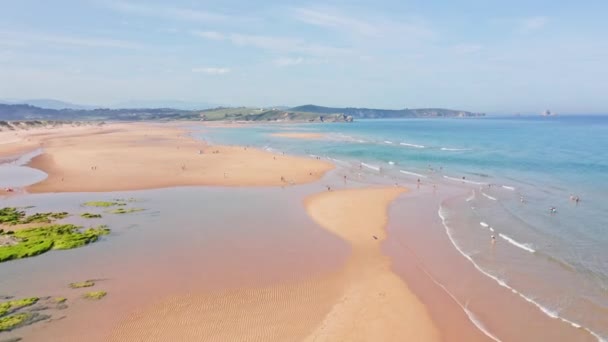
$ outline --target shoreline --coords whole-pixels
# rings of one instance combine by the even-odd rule
[[[44,172],[49,176],[45,180],[25,187],[26,191],[32,193],[57,192],[103,192],[127,190],[136,190],[182,186],[283,186],[315,182],[335,166],[329,162],[307,158],[274,154],[253,148],[228,146],[212,146],[185,135],[188,131],[174,127],[161,127],[157,124],[109,124],[102,127],[89,127],[74,131],[69,129],[47,130],[27,136],[27,144],[22,140],[25,150],[42,147],[43,151],[26,165]],[[10,150],[6,147],[0,150],[0,156],[8,156],[9,151],[14,154],[13,145]]]
[[[466,259],[461,256],[455,251],[451,245],[439,241],[446,241],[447,237],[443,235],[445,233],[443,229],[439,232],[418,232],[419,236],[411,236],[411,239],[405,239],[406,249],[411,250],[412,253],[405,252],[400,254],[390,249],[396,246],[390,247],[393,242],[393,232],[391,231],[391,237],[384,242],[382,246],[382,251],[385,251],[385,245],[389,246],[386,252],[382,253],[386,260],[390,261],[388,268],[381,262],[377,263],[382,265],[383,272],[382,277],[374,273],[375,278],[382,278],[382,281],[387,282],[396,286],[397,281],[405,285],[405,290],[402,289],[395,292],[402,294],[408,293],[413,297],[412,302],[417,302],[426,308],[426,313],[421,316],[429,320],[441,334],[448,334],[441,337],[446,340],[459,340],[454,336],[466,336],[468,340],[487,340],[486,336],[480,336],[486,328],[490,333],[506,339],[515,336],[508,329],[513,326],[508,323],[501,323],[494,320],[497,317],[501,317],[508,321],[518,321],[518,313],[524,312],[535,317],[534,322],[551,327],[552,332],[545,332],[535,331],[539,338],[550,336],[554,337],[559,336],[569,336],[576,340],[587,340],[581,331],[572,330],[571,327],[563,326],[559,321],[544,317],[542,313],[535,308],[524,302],[519,298],[513,298],[511,294],[506,292],[503,288],[497,287],[495,283],[486,279],[469,265]],[[360,288],[353,285],[353,289],[347,288],[345,291],[344,279],[348,277],[350,283],[358,283],[357,279],[361,279],[357,272],[362,268],[360,263],[357,267],[351,266],[352,261],[347,261],[347,265],[334,271],[340,275],[329,277],[322,281],[332,286],[310,287],[309,282],[306,288],[297,286],[291,288],[295,290],[287,290],[287,292],[291,291],[309,293],[313,288],[322,291],[327,290],[332,294],[325,298],[325,308],[331,308],[331,316],[321,316],[325,318],[320,323],[312,325],[318,327],[312,333],[306,336],[322,337],[328,338],[329,335],[335,335],[345,334],[345,332],[340,330],[341,325],[340,320],[347,316],[349,312],[355,311],[358,304],[344,304],[344,293],[348,293],[347,297],[356,296],[365,291],[359,289],[373,285],[363,282]],[[458,265],[453,267],[463,271],[464,279],[474,279],[475,287],[483,288],[483,294],[489,303],[484,303],[484,308],[477,312],[475,315],[467,311],[468,301],[459,301],[458,299],[467,298],[467,291],[462,291],[460,282],[454,279],[457,276],[449,274],[448,281],[449,291],[444,288],[443,290],[439,289],[441,283],[446,284],[440,277],[440,283],[431,283],[427,277],[434,278],[438,269],[440,276],[444,271],[447,273],[445,269],[451,267],[451,265]],[[169,145],[177,150],[192,152],[196,155],[196,149],[202,142],[183,136],[184,130],[172,129],[170,134],[166,132],[160,135],[151,135],[152,140],[158,138],[162,138],[161,143],[165,143],[164,138],[166,137],[173,142],[175,142],[179,145]],[[430,273],[425,275],[422,272],[420,261],[416,259],[422,255],[425,262],[431,260],[432,264],[436,262],[437,255],[448,255],[450,262],[441,262],[428,269]],[[505,314],[499,313],[491,313],[489,318],[484,316],[493,311],[491,302],[498,302],[510,309],[505,309]],[[434,212],[421,221],[414,221],[419,223],[421,227],[429,227],[429,221],[437,221],[436,212]],[[350,182],[353,177],[349,179],[349,184],[353,184],[360,189],[354,191],[363,191],[362,187],[373,186],[374,182],[360,181]],[[425,241],[422,246],[441,249],[433,253],[429,253],[410,241]],[[220,184],[186,184],[184,185],[203,186],[218,186],[239,187],[248,186],[249,184],[242,185]],[[326,175],[326,173],[318,174],[318,178],[309,182],[295,183],[296,184],[310,184],[313,186],[322,184],[317,181]],[[77,134],[73,134],[64,139],[63,143],[67,144],[76,140],[80,141],[81,137]],[[337,190],[337,191],[317,193],[315,196],[342,195],[340,191],[352,191],[350,190]],[[407,222],[403,225],[407,227],[416,224],[411,222],[411,218],[405,214],[398,216],[402,218],[401,222]],[[267,154],[266,158],[271,158],[267,161],[276,161],[271,157],[287,158],[287,156],[282,156],[266,152],[262,153]],[[117,139],[109,142],[118,144],[112,148],[121,148],[121,144],[125,144],[125,140]],[[392,230],[398,224],[392,220],[384,223]],[[225,147],[229,149],[233,149],[238,153],[240,159],[242,148],[244,152],[244,147]],[[186,145],[188,139],[194,140],[194,143],[199,142],[193,149]],[[341,184],[341,179],[337,177],[332,176],[332,189],[336,183]],[[398,279],[388,280],[384,277],[388,274],[398,275]],[[226,156],[231,151],[223,150],[217,156],[218,158]],[[395,202],[409,200],[411,193],[406,196],[402,196]],[[430,188],[424,183],[422,192],[430,193]],[[415,213],[414,211],[416,206],[407,208],[407,214]],[[377,251],[371,252],[366,249],[366,253],[372,253],[375,261],[378,256]],[[473,310],[481,304],[477,301],[471,303]],[[125,131],[113,130],[110,134],[125,133]],[[126,142],[135,144],[129,148],[136,147],[137,143],[127,139]],[[378,243],[382,242],[384,235],[377,234],[379,238]],[[340,302],[341,304],[327,306],[327,302],[334,303]],[[317,317],[319,317],[319,311],[313,307],[308,309],[315,310]],[[465,185],[456,185],[452,188],[465,188]],[[433,295],[443,291],[445,291],[444,295],[435,296]],[[254,299],[255,297],[238,297],[240,301],[244,298]],[[443,189],[448,187],[442,185],[442,197],[445,197]],[[455,290],[451,287],[453,284],[457,284],[455,292],[449,292]],[[257,186],[275,186],[272,184],[262,184]],[[361,263],[365,260],[356,258],[354,259]],[[54,148],[48,142],[46,148]],[[262,152],[257,149],[247,149],[256,152]],[[386,180],[381,180],[377,184],[386,183]],[[142,189],[156,189],[157,187],[141,188]],[[456,303],[461,306],[455,311]],[[347,172],[350,170],[345,169],[338,172]],[[167,187],[175,187],[176,185],[169,184]],[[141,138],[141,134],[149,134],[140,132],[138,138]],[[363,298],[361,301],[365,301],[365,296],[359,296]],[[511,298],[510,302],[505,300],[505,298]],[[280,182],[280,185],[285,185],[285,182]],[[170,136],[174,133],[177,138]],[[139,189],[124,189],[127,190],[141,190]],[[450,311],[447,313],[441,312],[445,310]],[[310,324],[315,323],[311,321],[305,324]],[[63,148],[63,144],[56,147]],[[498,294],[498,298],[491,297]],[[427,333],[432,330],[434,329],[427,329]],[[374,173],[373,179],[377,180]],[[356,213],[360,212],[356,210],[352,211]],[[299,297],[303,300],[307,297]],[[483,313],[480,317],[478,312]],[[322,325],[323,331],[319,330]],[[171,153],[176,153],[172,149]],[[376,304],[372,302],[372,307]],[[523,336],[519,334],[519,339]],[[407,180],[403,183],[408,184]],[[147,138],[150,136],[143,135]],[[566,334],[560,335],[561,332]],[[348,195],[344,198],[348,199]],[[420,238],[424,235],[424,239]],[[389,278],[394,279],[390,275]],[[437,287],[432,289],[429,287]],[[327,289],[331,288],[331,292]],[[481,323],[481,327],[477,325]],[[299,157],[293,157],[297,158],[304,159]]]

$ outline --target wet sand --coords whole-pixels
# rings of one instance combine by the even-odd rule
[[[260,288],[253,287],[213,293],[196,293],[172,297],[131,314],[113,330],[111,341],[130,341],[135,340],[158,341],[168,340],[243,341],[366,341],[374,340],[391,341],[417,340],[424,341],[439,341],[439,333],[431,321],[423,304],[408,290],[407,286],[398,276],[391,272],[389,259],[380,252],[381,241],[385,238],[384,227],[387,221],[387,208],[391,201],[406,190],[401,188],[375,188],[371,189],[343,190],[312,195],[305,200],[307,211],[314,221],[330,232],[347,241],[351,246],[351,255],[345,265],[336,271],[302,281]],[[366,213],[352,216],[353,212]]]
[[[185,135],[184,131],[176,127],[147,124],[113,124],[100,127],[90,127],[71,129],[46,130],[41,133],[30,133],[20,146],[41,146],[44,151],[27,165],[48,173],[48,178],[27,188],[27,192],[61,192],[134,190],[194,185],[233,186],[277,186],[306,183],[317,180],[334,167],[330,162],[298,157],[279,155],[251,148],[226,146],[211,146]],[[11,148],[5,147],[0,153],[13,153],[16,144],[11,142]]]
[[[391,202],[406,190],[403,188],[393,187],[389,188],[375,188],[353,189],[321,193],[310,197],[306,201],[306,209],[310,216],[323,227],[350,243],[353,252],[342,274],[342,294],[320,325],[308,336],[307,341],[438,341],[440,336],[424,305],[412,293],[407,286],[390,268],[390,259],[381,252],[381,242],[386,238],[385,227],[388,221],[387,211]]]
[[[272,136],[279,137],[287,138],[300,139],[307,139],[316,140],[321,139],[325,136],[324,135],[320,133],[312,133],[292,132],[289,132],[285,133],[275,133],[271,134]]]

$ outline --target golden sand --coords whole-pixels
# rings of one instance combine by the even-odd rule
[[[312,196],[305,201],[308,213],[322,226],[352,244],[352,256],[344,268],[330,275],[305,282],[262,288],[249,288],[220,293],[204,293],[170,298],[133,313],[112,331],[109,341],[165,341],[170,340],[201,341],[439,341],[439,335],[424,307],[397,276],[391,272],[389,260],[380,252],[380,243],[385,236],[384,227],[387,221],[387,208],[391,201],[405,190],[400,188],[382,188],[328,192]]]
[[[307,341],[439,341],[440,336],[425,307],[411,292],[403,281],[390,270],[390,259],[381,252],[381,242],[387,236],[384,229],[387,223],[387,209],[390,203],[406,189],[400,188],[371,188],[328,192],[315,195],[306,200],[306,208],[310,216],[322,226],[350,243],[352,247],[352,256],[343,274],[343,293],[321,324],[308,336]]]
[[[251,148],[223,146],[211,146],[184,135],[183,131],[175,127],[147,124],[113,124],[100,127],[88,127],[53,129],[25,133],[19,141],[0,145],[0,156],[7,155],[21,148],[43,147],[43,154],[33,159],[29,166],[42,170],[49,175],[47,179],[27,188],[28,192],[66,192],[131,190],[196,185],[245,186],[276,186],[305,183],[317,180],[334,167],[331,163],[319,160],[274,154]]]

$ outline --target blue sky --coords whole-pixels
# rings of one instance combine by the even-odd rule
[[[78,103],[105,105],[133,100],[176,100],[233,105],[295,105],[311,103],[332,106],[358,106],[392,108],[441,107],[490,112],[539,112],[547,108],[564,113],[608,113],[608,1],[508,1],[486,0],[456,1],[248,1],[244,0],[174,1],[85,0],[69,1],[0,0],[0,98],[54,98]]]

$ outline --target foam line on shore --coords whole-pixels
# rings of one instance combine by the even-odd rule
[[[474,261],[472,257],[465,253],[458,245],[452,235],[451,230],[446,221],[446,217],[444,214],[443,207],[439,207],[438,214],[441,220],[449,240],[458,252],[474,266],[474,268],[484,275],[493,280],[499,285],[509,290],[537,308],[547,316],[553,319],[558,319],[563,322],[568,324],[577,329],[582,329],[596,338],[600,342],[608,342],[605,338],[588,328],[583,326],[580,324],[559,316],[559,314],[547,308],[536,301],[508,285],[505,281],[496,276],[493,275],[482,268]]]
[[[477,182],[460,178],[452,177],[444,175],[444,178],[455,181],[457,181],[470,184],[481,185],[486,185],[486,183],[481,182]]]
[[[366,167],[367,168],[371,169],[375,171],[380,171],[380,167],[369,164],[362,162],[361,161],[361,165]]]
[[[504,234],[500,233],[499,232],[499,236],[510,243],[511,244],[519,248],[531,253],[535,253],[536,251],[527,243],[521,243]]]
[[[487,194],[483,192],[482,191],[482,195],[487,198],[494,201],[496,201],[498,200],[494,197]]]
[[[425,146],[423,145],[414,144],[402,142],[401,141],[400,145],[408,147],[421,148],[425,148]]]
[[[408,175],[410,175],[423,178],[428,178],[427,176],[420,174],[408,171],[403,170],[399,170],[401,174],[402,173]]]

